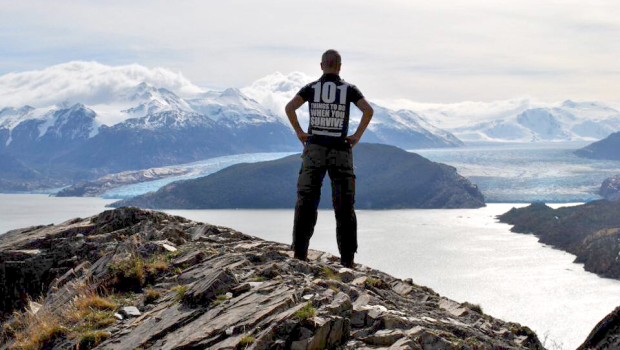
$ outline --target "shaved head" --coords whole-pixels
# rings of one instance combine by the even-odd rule
[[[323,53],[321,63],[324,68],[331,69],[338,69],[341,64],[341,57],[337,50],[331,49],[329,49]]]

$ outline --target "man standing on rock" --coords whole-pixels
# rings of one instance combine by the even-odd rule
[[[355,179],[352,150],[361,138],[373,115],[373,110],[357,87],[342,80],[339,75],[341,64],[341,55],[335,50],[328,50],[322,55],[321,66],[323,73],[320,79],[304,86],[286,106],[285,111],[299,139],[304,146],[302,157],[303,161],[298,180],[292,246],[296,258],[306,261],[310,238],[313,234],[317,218],[317,209],[319,204],[322,184],[325,173],[328,172],[332,187],[332,198],[337,225],[336,231],[338,248],[341,255],[341,264],[346,267],[354,267],[354,255],[357,250],[357,223],[354,209],[355,195]],[[352,102],[364,113],[356,132],[348,137],[349,111]],[[309,104],[310,121],[307,134],[301,129],[296,112],[307,100]]]

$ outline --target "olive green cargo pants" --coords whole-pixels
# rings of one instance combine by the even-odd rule
[[[355,197],[355,176],[353,168],[353,159],[352,148],[348,143],[341,147],[334,148],[317,144],[307,143],[302,156],[303,161],[299,174],[297,189],[297,195],[293,232],[293,242],[292,247],[297,258],[306,259],[310,239],[313,234],[317,218],[317,209],[320,201],[322,182],[327,171],[331,180],[333,204],[337,226],[336,233],[338,248],[342,258],[352,259],[357,249],[357,222],[354,209]]]

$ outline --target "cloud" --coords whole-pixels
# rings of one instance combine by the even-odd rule
[[[306,84],[314,80],[307,74],[300,72],[292,72],[288,74],[284,74],[276,72],[259,79],[255,81],[250,85],[241,89],[244,94],[257,101],[264,106],[269,109],[275,114],[286,119],[284,111],[284,107],[297,92]],[[304,114],[305,108],[297,113]],[[303,121],[303,116],[300,117]]]
[[[163,66],[182,71],[196,83],[224,87],[243,87],[259,77],[278,71],[302,71],[317,74],[321,51],[333,47],[343,52],[343,77],[357,84],[370,98],[406,98],[435,102],[456,102],[466,100],[504,100],[526,95],[548,100],[575,99],[616,100],[620,82],[616,59],[620,53],[620,23],[617,19],[620,3],[611,1],[542,1],[530,0],[503,2],[484,0],[455,1],[390,0],[374,2],[316,0],[309,6],[300,0],[226,1],[209,1],[189,0],[180,2],[103,0],[79,2],[64,0],[49,2],[24,0],[7,2],[0,13],[0,57],[0,72],[38,68],[71,60],[93,60],[110,64],[140,63],[149,66]]]
[[[105,104],[119,101],[119,97],[128,90],[142,82],[146,82],[154,86],[168,89],[184,97],[189,97],[204,92],[201,88],[193,84],[179,72],[174,72],[164,68],[150,68],[136,64],[116,66],[110,66],[95,62],[75,61],[52,66],[44,69],[28,71],[17,73],[10,73],[0,76],[0,107],[30,105],[34,107],[42,107],[60,103],[66,101],[83,103],[89,105]]]

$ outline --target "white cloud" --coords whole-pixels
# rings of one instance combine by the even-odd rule
[[[182,96],[190,97],[204,90],[193,84],[181,74],[164,68],[148,68],[137,64],[117,66],[110,66],[94,62],[75,61],[49,67],[44,69],[15,73],[11,73],[0,76],[0,107],[30,105],[36,107],[48,106],[66,101],[83,103],[89,105],[105,104],[119,101],[123,94],[129,89],[133,88],[142,82],[146,82],[154,86],[166,88]]]
[[[285,75],[279,72],[275,72],[257,80],[250,85],[241,89],[244,94],[257,101],[277,115],[285,118],[284,107],[299,90],[302,87],[314,79],[302,72],[293,72]]]
[[[111,64],[135,62],[151,66],[164,66],[183,71],[194,82],[224,87],[241,87],[274,71],[301,71],[319,74],[318,62],[321,52],[328,48],[338,48],[343,54],[343,77],[355,83],[369,98],[404,98],[430,102],[487,101],[512,99],[519,96],[533,96],[545,100],[581,99],[616,100],[620,84],[620,71],[615,60],[620,54],[620,22],[617,17],[620,12],[620,2],[609,1],[545,0],[502,1],[480,0],[456,1],[388,0],[379,2],[346,0],[342,1],[318,0],[310,3],[301,0],[225,1],[190,0],[179,2],[128,1],[109,0],[82,2],[63,0],[48,2],[24,0],[4,3],[0,18],[0,40],[3,44],[0,71],[29,69],[72,60],[94,60]]]

